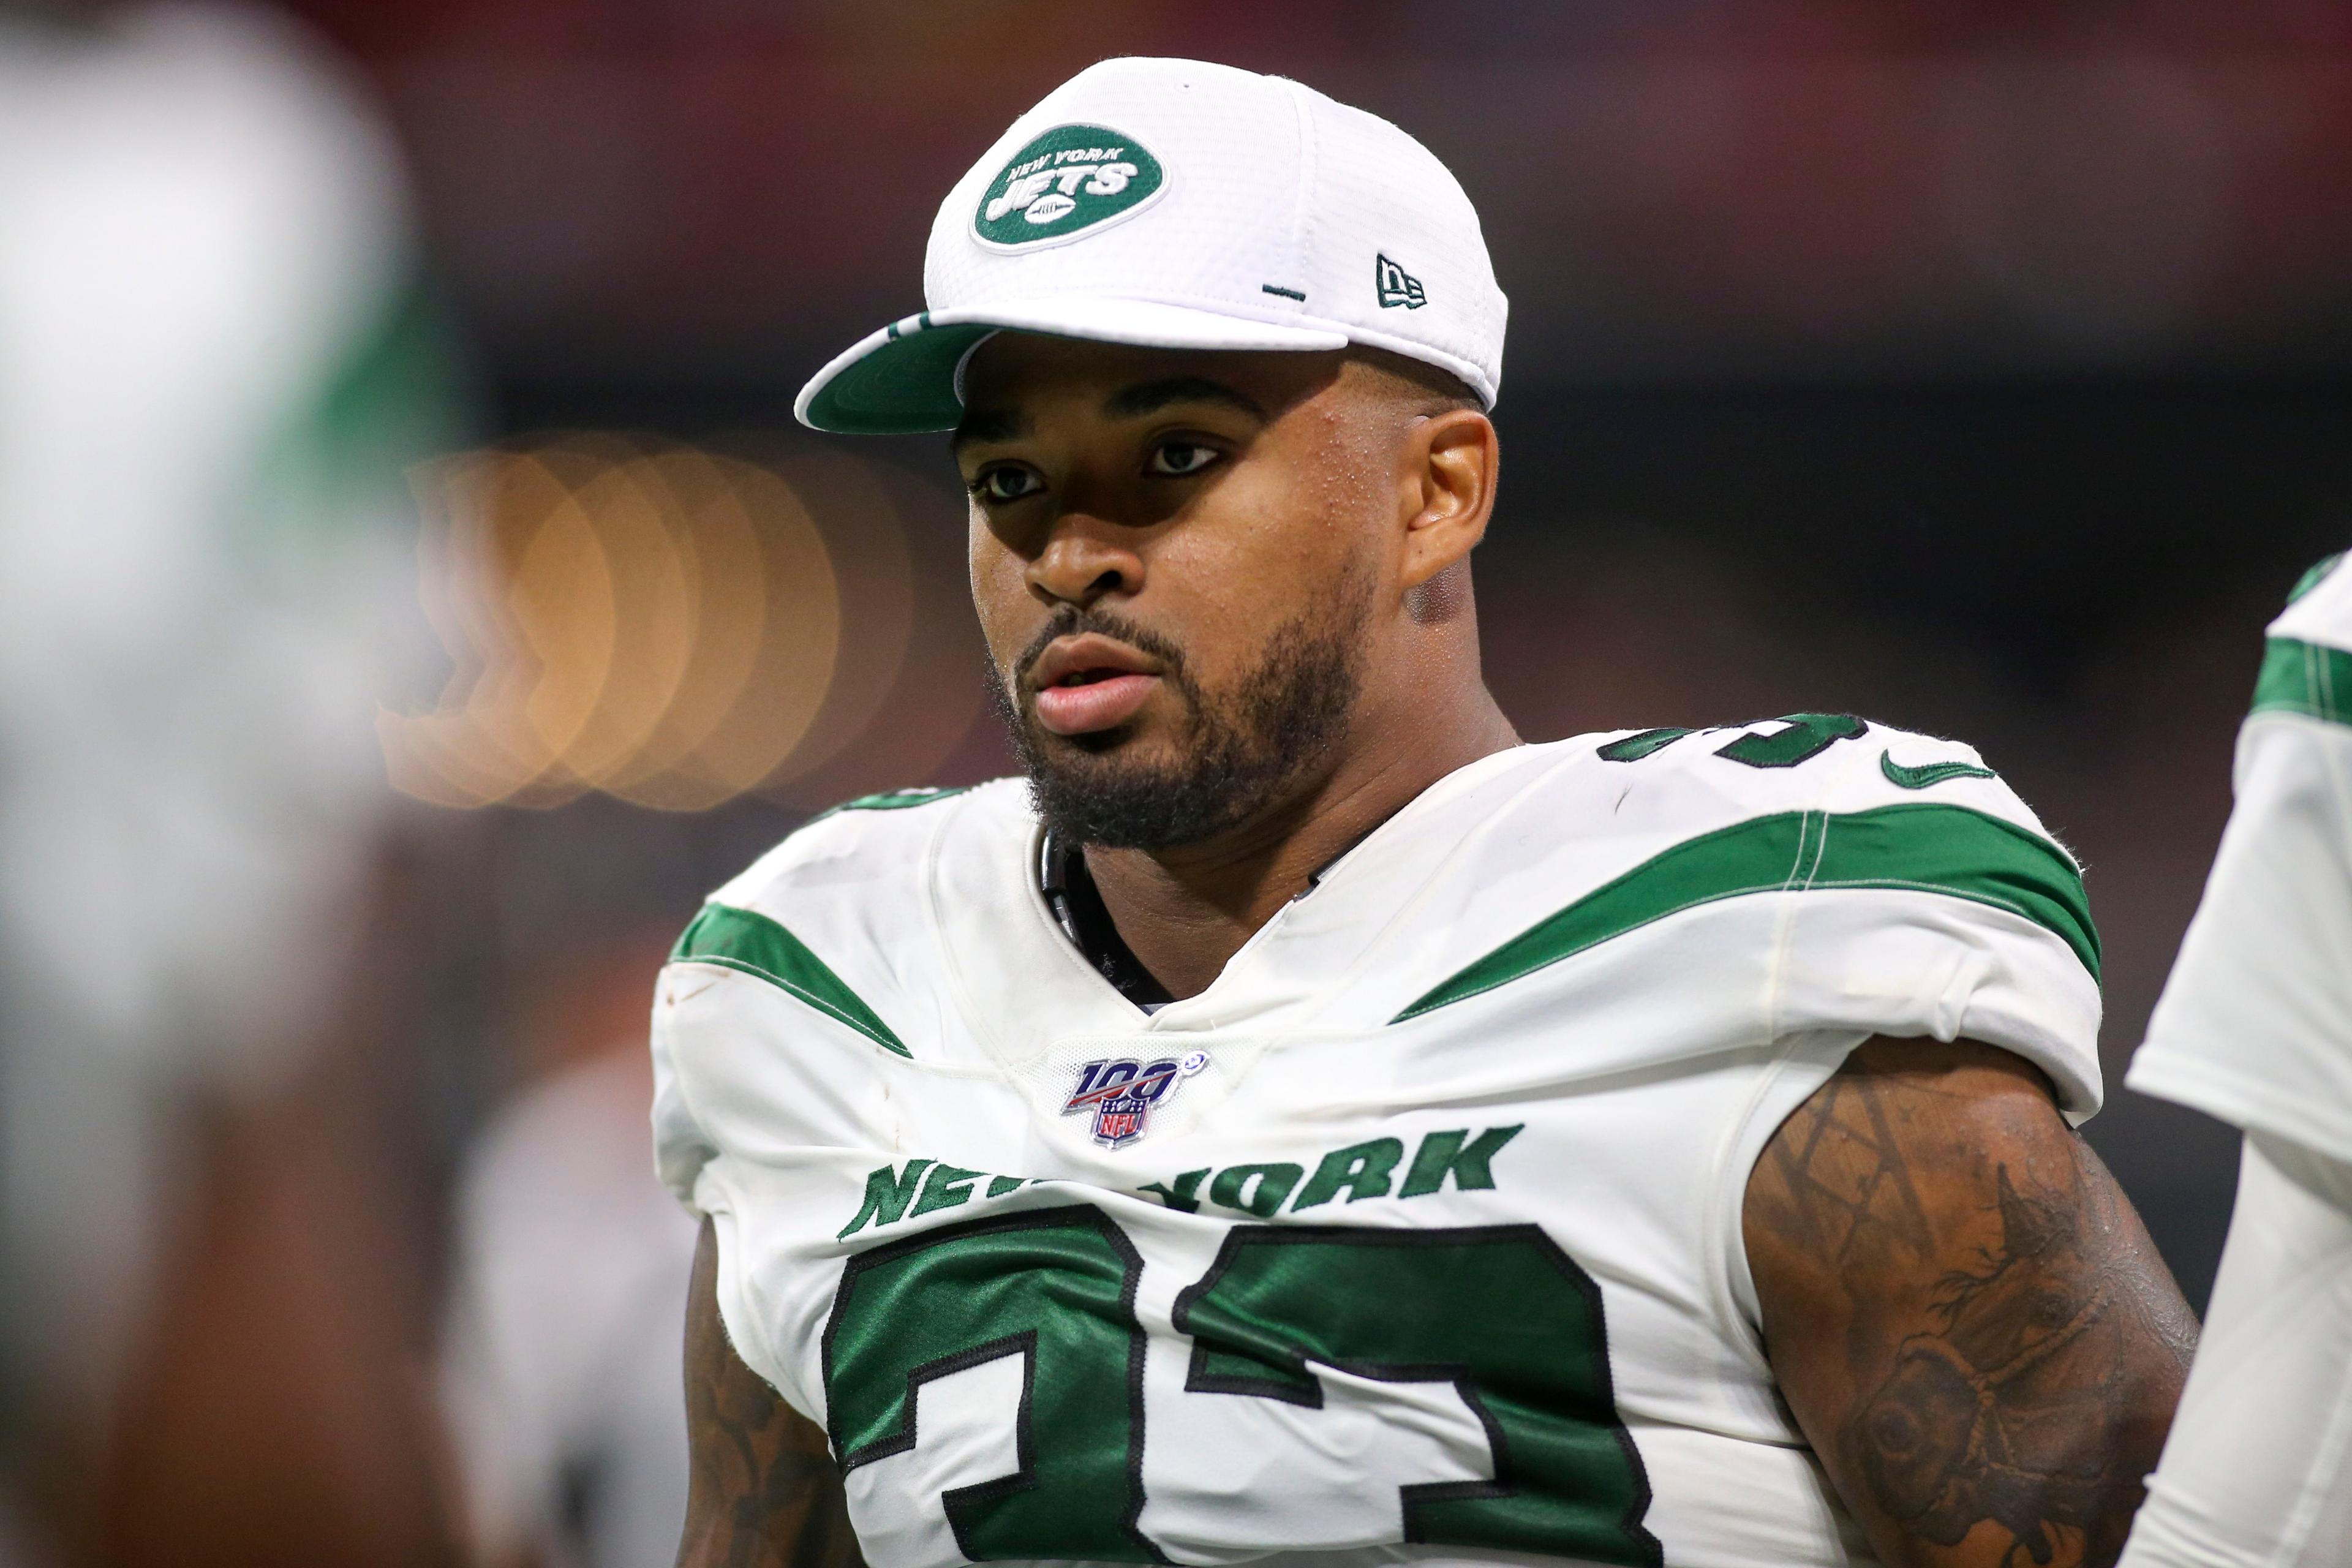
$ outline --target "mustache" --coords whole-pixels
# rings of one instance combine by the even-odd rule
[[[1162,677],[1182,689],[1189,689],[1184,653],[1175,643],[1139,624],[1110,612],[1064,605],[1056,609],[1042,629],[1014,662],[1013,684],[1016,691],[1025,685],[1030,671],[1054,641],[1090,632],[1120,641],[1160,662]]]

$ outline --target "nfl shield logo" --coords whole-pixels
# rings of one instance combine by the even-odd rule
[[[1084,1064],[1076,1084],[1061,1111],[1065,1116],[1087,1112],[1093,1116],[1092,1137],[1106,1147],[1117,1149],[1140,1137],[1147,1130],[1150,1108],[1164,1101],[1181,1079],[1202,1070],[1209,1063],[1206,1052],[1194,1051],[1176,1059],[1106,1058]]]

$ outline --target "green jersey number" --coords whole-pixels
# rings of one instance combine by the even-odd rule
[[[1659,1548],[1640,1523],[1650,1500],[1645,1474],[1613,1404],[1598,1286],[1535,1225],[1403,1231],[1342,1226],[1242,1226],[1230,1233],[1209,1273],[1178,1298],[1172,1321],[1195,1341],[1186,1388],[1322,1406],[1322,1392],[1309,1362],[1386,1382],[1451,1382],[1486,1428],[1495,1462],[1493,1481],[1414,1485],[1402,1488],[1405,1542],[1528,1552],[1617,1563],[1656,1563]]]
[[[1232,1229],[1210,1271],[1177,1297],[1173,1325],[1193,1340],[1187,1391],[1323,1405],[1316,1363],[1384,1382],[1449,1382],[1486,1428],[1495,1479],[1403,1486],[1400,1498],[1407,1542],[1520,1551],[1629,1565],[1658,1564],[1661,1548],[1642,1523],[1650,1498],[1644,1469],[1613,1405],[1599,1287],[1536,1226],[1406,1230],[1346,1226],[1247,1226]],[[1027,1357],[1016,1440],[1018,1473],[945,1493],[941,1502],[966,1557],[1168,1561],[1137,1527],[1142,1506],[1141,1332],[1131,1310],[1139,1262],[1132,1245],[1103,1212],[1083,1205],[949,1227],[853,1258],[836,1297],[824,1347],[833,1443],[845,1470],[913,1447],[915,1394],[923,1382],[1010,1354]]]
[[[1785,727],[1776,731],[1743,733],[1717,750],[1716,755],[1759,769],[1792,767],[1812,758],[1838,742],[1861,736],[1870,729],[1867,721],[1852,715],[1807,713],[1785,716],[1774,721]],[[1604,761],[1636,762],[1696,731],[1677,727],[1645,731],[1601,747],[1597,754]]]
[[[941,1501],[961,1552],[972,1562],[1055,1555],[1118,1562],[1167,1562],[1136,1529],[1142,1504],[1140,1394],[1145,1341],[1132,1307],[1141,1260],[1128,1237],[1100,1209],[1071,1205],[952,1226],[856,1256],[847,1265],[824,1335],[823,1356],[833,1449],[845,1471],[915,1447],[917,1392],[927,1382],[1011,1354],[1024,1357],[1024,1394],[1017,1415],[1015,1474],[945,1492]]]

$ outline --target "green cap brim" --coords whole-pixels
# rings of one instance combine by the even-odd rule
[[[844,434],[884,435],[951,430],[960,422],[962,411],[954,382],[959,365],[973,346],[998,328],[978,322],[931,327],[927,314],[896,323],[845,353],[812,381],[795,411],[802,422],[815,429]]]

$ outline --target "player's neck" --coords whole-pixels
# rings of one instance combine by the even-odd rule
[[[1087,848],[1087,868],[1120,936],[1144,966],[1179,1000],[1199,993],[1214,981],[1233,954],[1322,869],[1435,783],[1473,762],[1518,744],[1518,736],[1482,683],[1474,679],[1465,699],[1431,707],[1423,697],[1410,712],[1365,714],[1333,767],[1300,795],[1214,838],[1167,850]]]

